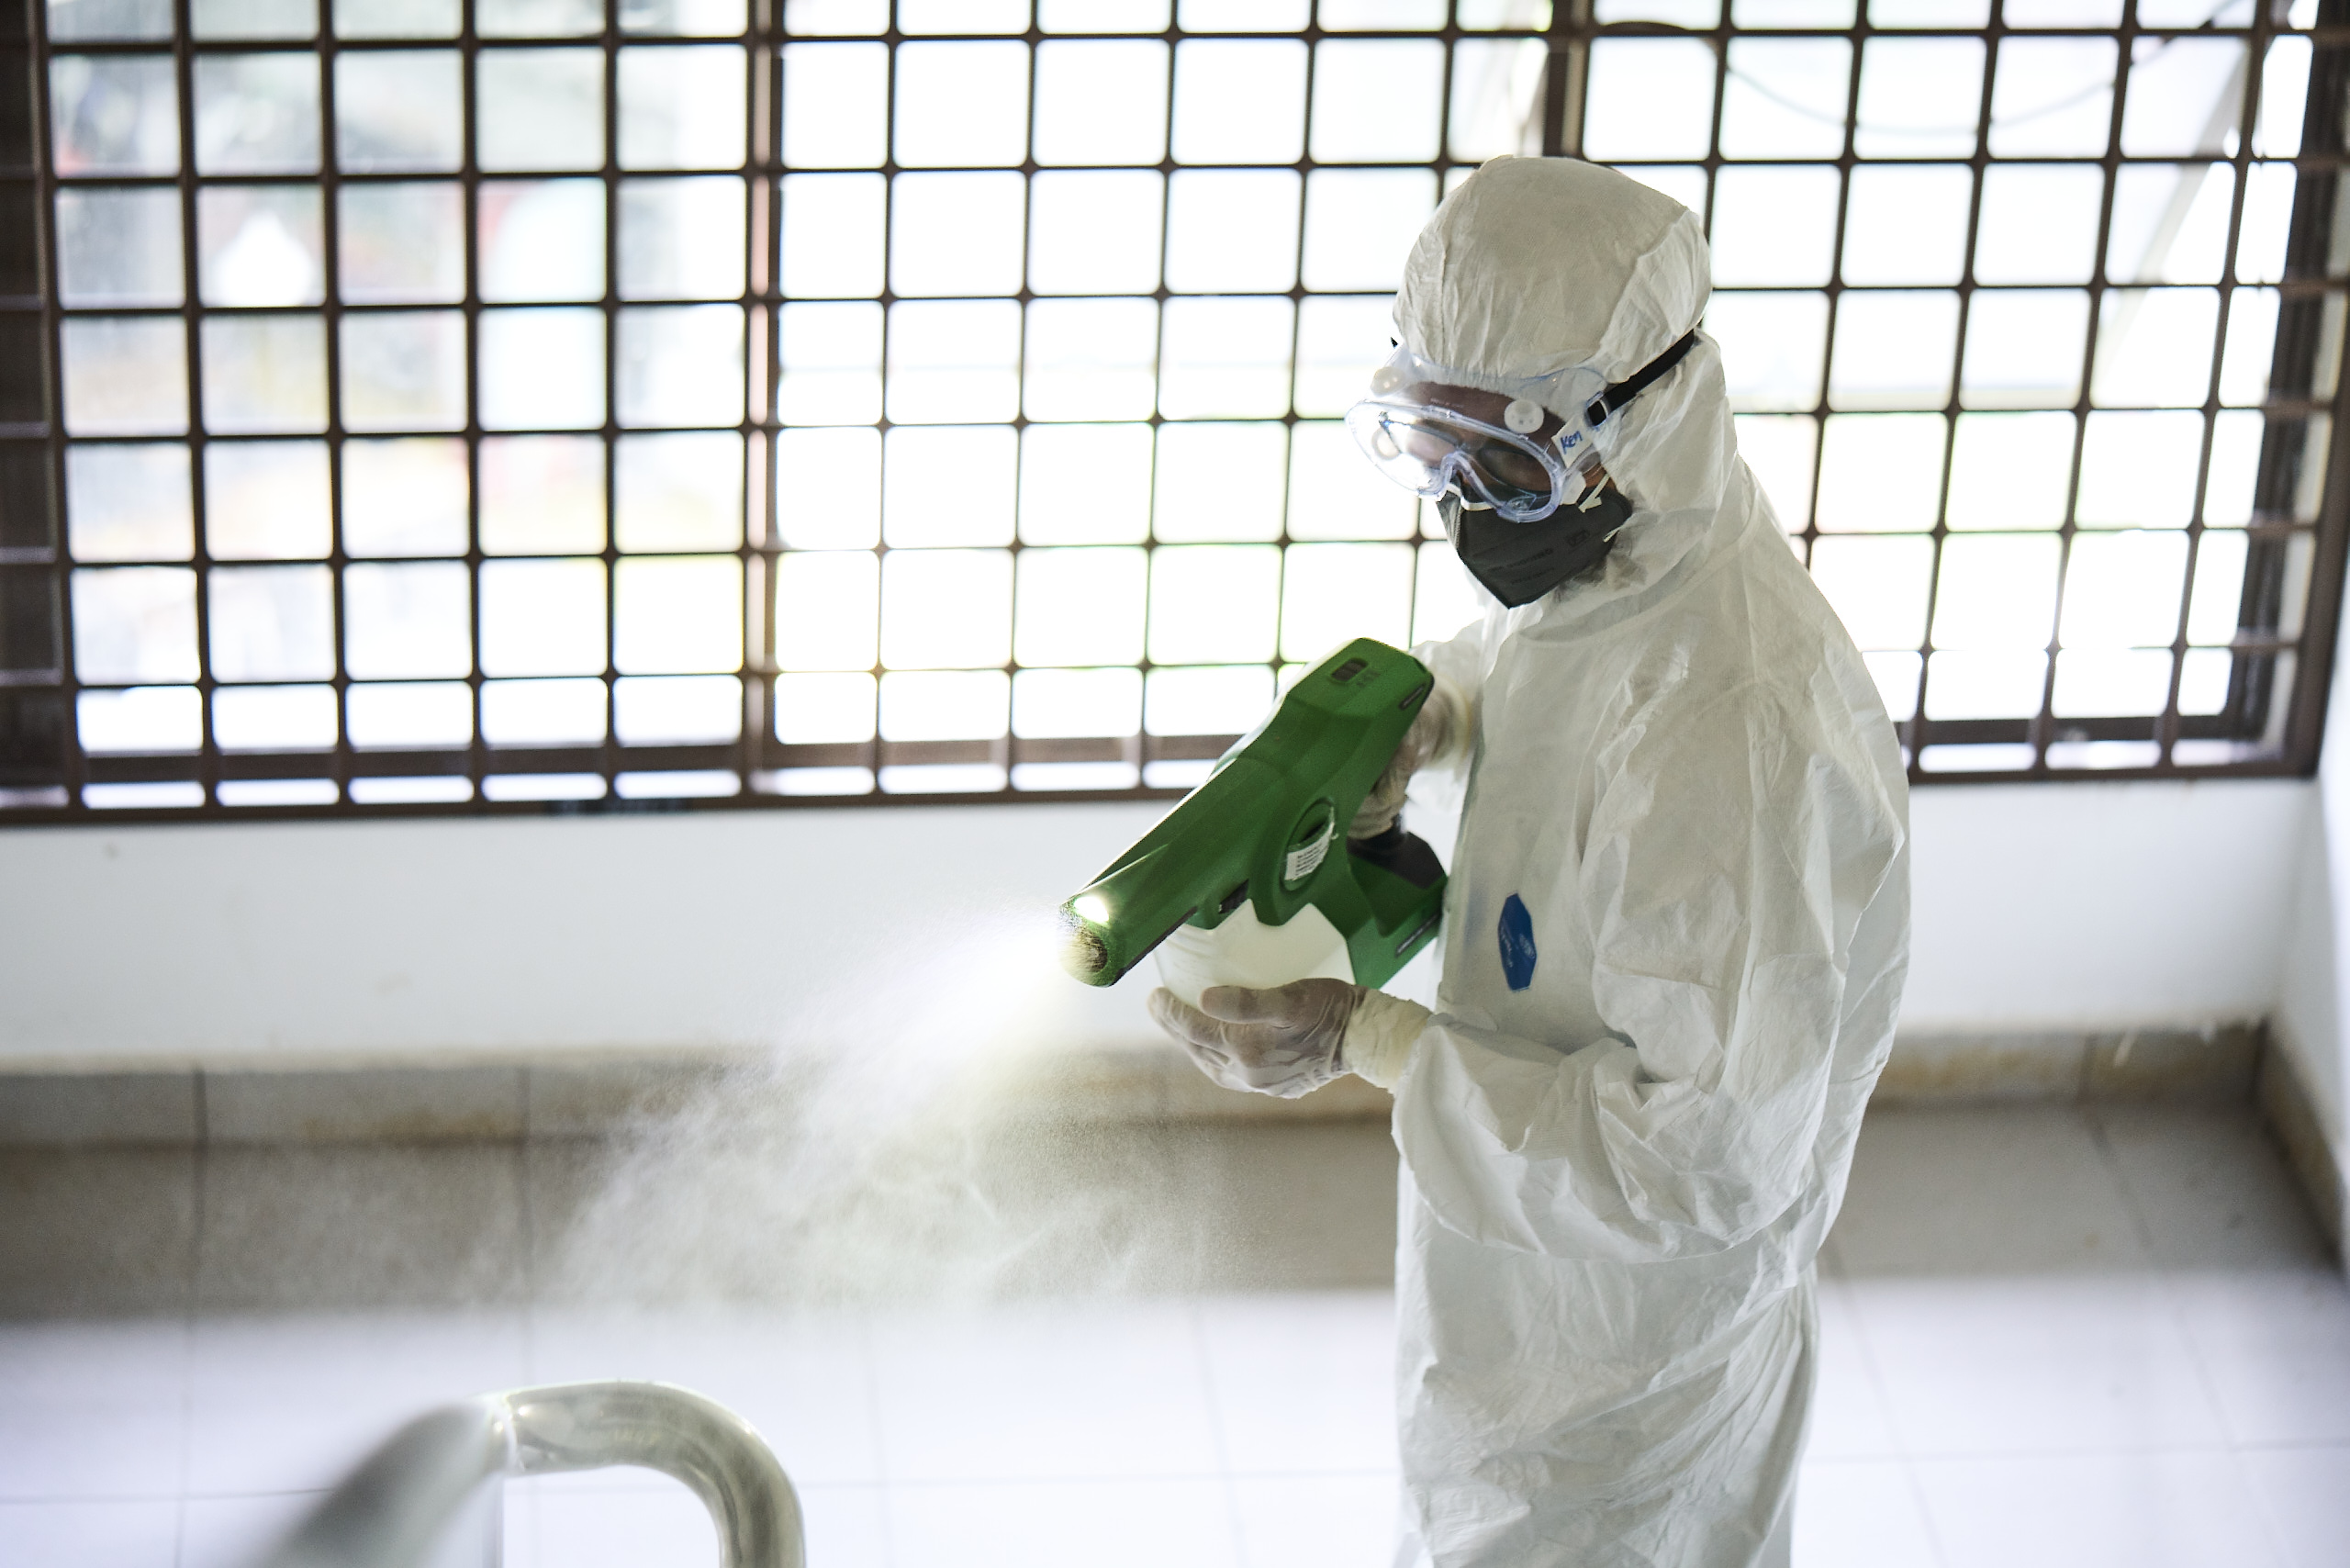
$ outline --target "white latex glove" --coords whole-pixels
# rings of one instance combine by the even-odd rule
[[[1439,677],[1382,774],[1363,800],[1348,829],[1348,839],[1367,839],[1383,833],[1397,822],[1412,777],[1422,768],[1465,751],[1469,735],[1468,705],[1459,688]]]
[[[1294,1099],[1331,1081],[1348,1070],[1340,1059],[1348,1023],[1366,988],[1343,980],[1320,977],[1262,991],[1237,986],[1213,986],[1202,992],[1202,1008],[1192,1008],[1164,988],[1153,991],[1148,1002],[1153,1018],[1184,1048],[1205,1075],[1225,1087]]]
[[[1393,1088],[1430,1014],[1421,1005],[1336,979],[1309,979],[1276,988],[1210,987],[1201,996],[1206,1011],[1191,1007],[1164,989],[1154,991],[1148,1004],[1155,1020],[1185,1048],[1205,1075],[1225,1087],[1296,1098],[1351,1070],[1382,1088]]]

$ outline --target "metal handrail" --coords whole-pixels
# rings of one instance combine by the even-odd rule
[[[748,1423],[716,1403],[681,1387],[655,1383],[610,1381],[549,1385],[482,1395],[428,1412],[401,1428],[326,1498],[258,1568],[418,1568],[432,1560],[459,1522],[507,1477],[635,1464],[683,1481],[708,1506],[718,1531],[722,1568],[804,1568],[803,1534],[796,1494],[773,1453]],[[498,1559],[495,1540],[487,1542],[486,1562]]]

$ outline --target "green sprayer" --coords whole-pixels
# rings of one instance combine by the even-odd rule
[[[1440,923],[1445,873],[1430,846],[1398,825],[1371,839],[1348,841],[1345,830],[1434,688],[1428,669],[1409,655],[1371,639],[1357,639],[1331,654],[1292,687],[1263,723],[1227,750],[1207,779],[1104,871],[1062,904],[1065,967],[1087,984],[1109,986],[1164,942],[1161,964],[1170,987],[1193,1001],[1202,983],[1273,984],[1322,973],[1379,986],[1435,937]]]

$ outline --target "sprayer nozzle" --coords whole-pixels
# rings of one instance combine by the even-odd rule
[[[1107,947],[1099,934],[1065,912],[1063,917],[1068,935],[1062,952],[1062,964],[1073,977],[1091,980],[1108,968],[1110,958]]]

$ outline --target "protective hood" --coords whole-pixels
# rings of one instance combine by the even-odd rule
[[[1393,315],[1402,345],[1459,372],[1466,384],[1498,392],[1574,365],[1590,365],[1612,384],[1631,376],[1697,325],[1709,295],[1709,255],[1699,218],[1673,199],[1600,165],[1565,159],[1500,157],[1485,164],[1445,200],[1418,237],[1407,261]],[[1516,610],[1491,610],[1510,632],[1558,631],[1616,620],[1690,575],[1745,525],[1752,486],[1738,461],[1718,346],[1702,333],[1688,357],[1601,426],[1597,442],[1611,476],[1637,510],[1596,581],[1578,580]]]

